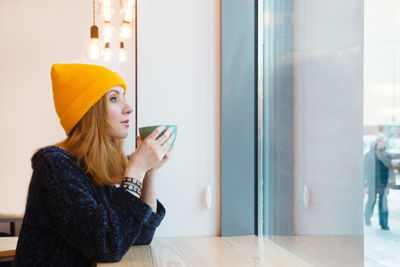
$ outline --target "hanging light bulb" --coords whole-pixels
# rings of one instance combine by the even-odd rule
[[[128,39],[132,36],[132,32],[131,27],[129,23],[129,22],[124,21],[121,25],[120,30],[120,36],[122,40],[124,40]]]
[[[90,39],[86,46],[86,55],[89,59],[96,60],[101,58],[103,52],[102,45],[99,39],[98,31],[98,27],[96,25],[92,25],[90,29]]]
[[[123,21],[128,22],[126,23],[130,23],[133,20],[134,16],[134,9],[131,7],[125,7],[125,8],[121,10],[121,12],[123,16]]]
[[[124,62],[128,61],[127,60],[127,54],[125,49],[124,48],[124,44],[121,40],[120,44],[119,59],[119,61]]]
[[[112,6],[112,2],[114,1],[110,0],[103,0],[102,2],[104,7],[111,7]]]
[[[106,43],[105,44],[104,55],[103,57],[104,61],[108,62],[109,61],[111,60],[112,54],[110,47],[110,43],[108,42]]]
[[[114,29],[110,22],[105,21],[104,26],[104,41],[106,42],[110,42],[111,40],[112,34],[114,30]]]
[[[135,4],[135,0],[127,0],[126,2],[126,6],[132,8]]]
[[[113,9],[110,7],[103,7],[103,18],[105,22],[110,22],[112,17]]]
[[[90,29],[90,39],[86,46],[85,53],[86,51],[86,56],[90,59],[94,60],[98,59],[102,56],[103,50],[101,43],[99,39],[98,27],[95,24],[95,0],[93,0],[93,24]]]

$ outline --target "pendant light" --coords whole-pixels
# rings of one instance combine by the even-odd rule
[[[106,22],[110,22],[111,20],[112,15],[113,11],[112,7],[113,1],[111,0],[103,0],[102,3],[103,9],[103,13],[104,21]]]
[[[98,28],[95,24],[95,0],[93,0],[93,24],[90,29],[90,39],[86,46],[86,55],[89,59],[94,60],[100,59],[103,54],[103,47],[99,39],[99,32]]]
[[[106,43],[111,41],[112,34],[114,30],[114,28],[111,23],[112,13],[113,13],[112,4],[113,4],[112,0],[102,0],[102,5],[104,24],[104,32],[103,30],[104,36],[104,42]]]
[[[120,37],[122,40],[126,40],[130,38],[132,36],[132,32],[131,27],[129,22],[125,21],[124,20],[120,27]]]
[[[104,61],[109,62],[111,60],[112,54],[110,47],[110,43],[108,42],[106,42],[105,45],[105,47],[103,59]]]
[[[122,40],[120,43],[119,59],[120,62],[126,62],[127,60],[127,53],[124,47],[124,44]]]
[[[135,1],[133,0],[124,0],[126,1],[121,0],[120,3],[120,10],[122,21],[121,25],[120,26],[120,39],[125,40],[129,39],[132,35],[132,31],[130,22],[134,19]]]
[[[122,17],[124,22],[130,23],[133,19],[134,15],[135,1],[133,0],[126,0],[121,11]]]
[[[112,36],[114,29],[112,25],[111,26],[111,22],[106,22],[105,20],[104,25],[104,40],[106,43],[111,41]]]

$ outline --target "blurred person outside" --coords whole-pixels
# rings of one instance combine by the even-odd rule
[[[388,223],[388,216],[389,214],[388,209],[387,196],[389,192],[388,183],[390,171],[394,174],[394,169],[400,167],[400,164],[392,164],[392,156],[387,152],[386,139],[383,134],[378,134],[376,140],[364,157],[364,185],[367,190],[368,198],[365,207],[364,216],[366,225],[371,225],[371,219],[376,201],[376,197],[378,194],[379,223],[382,230],[390,230]]]

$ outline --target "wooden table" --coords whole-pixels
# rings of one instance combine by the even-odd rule
[[[154,238],[151,244],[146,246],[133,246],[127,253],[119,263],[98,263],[97,266],[136,266],[140,267],[157,266],[180,266],[219,267],[223,266],[230,267],[241,266],[239,267],[260,266],[283,266],[287,267],[296,266],[311,266],[293,254],[281,248],[266,238],[253,236],[238,236],[234,237],[199,237],[177,238]]]
[[[154,238],[151,244],[146,246],[133,246],[119,263],[98,263],[97,266],[131,266],[146,267],[150,266],[161,267],[195,266],[202,267],[237,267],[266,266],[270,267],[315,266],[333,267],[342,266],[364,266],[363,241],[363,236],[279,236],[259,237],[252,235],[250,236],[222,237],[199,237],[177,238]]]
[[[259,237],[252,235],[250,236],[220,237],[194,237],[154,238],[150,245],[140,246],[133,246],[119,263],[98,263],[97,266],[107,266],[164,267],[190,266],[209,267],[236,267],[267,266],[272,267],[322,266],[326,267],[347,266],[364,266],[363,241],[363,236],[279,236]],[[17,237],[0,237],[0,262],[6,260],[12,260],[17,243]]]
[[[15,254],[15,250],[17,245],[18,237],[0,237],[0,262],[4,261],[8,261],[13,260]]]

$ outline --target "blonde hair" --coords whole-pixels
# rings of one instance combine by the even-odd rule
[[[93,181],[98,184],[113,185],[122,181],[127,163],[127,159],[123,151],[123,140],[110,137],[108,133],[111,128],[107,107],[107,98],[105,94],[95,105],[93,105],[72,130],[65,140],[57,144],[68,151],[70,155],[76,159],[78,164],[86,173],[90,175]]]

